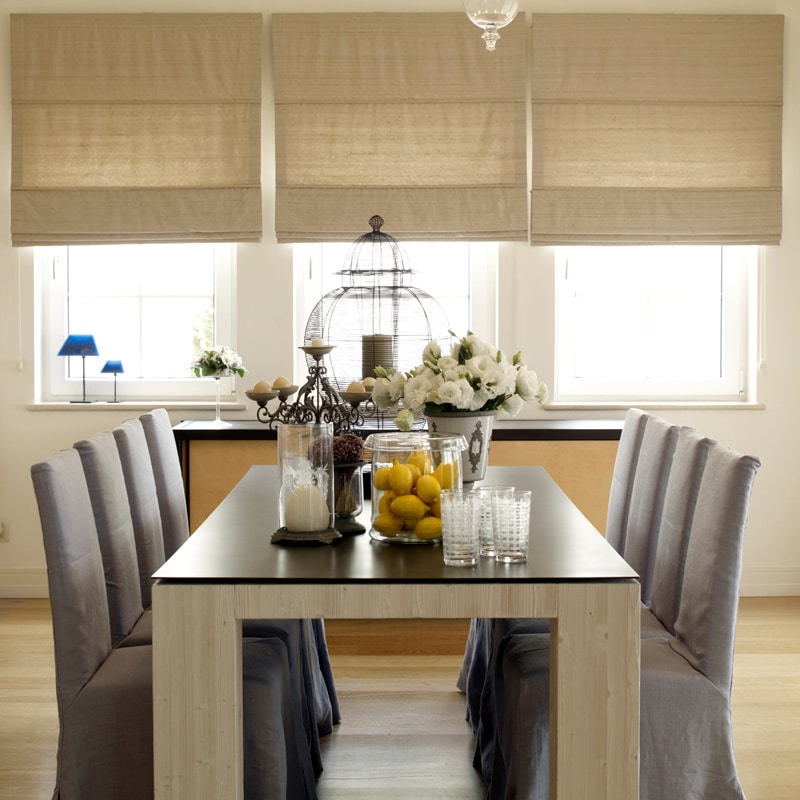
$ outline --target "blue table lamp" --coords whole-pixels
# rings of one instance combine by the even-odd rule
[[[82,400],[76,400],[70,401],[76,403],[83,403],[92,402],[86,400],[85,373],[85,356],[98,356],[98,350],[92,335],[76,334],[70,334],[64,342],[57,355],[60,356],[80,356],[82,359],[82,383],[83,391]]]
[[[117,374],[121,374],[124,373],[122,362],[119,360],[108,360],[101,370],[101,374],[109,374],[113,373],[114,377],[114,398],[111,402],[115,403],[119,402],[117,399]]]

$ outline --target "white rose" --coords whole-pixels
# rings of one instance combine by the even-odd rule
[[[520,369],[516,377],[516,391],[524,401],[532,401],[536,399],[540,388],[540,384],[537,375],[534,371],[526,369]]]
[[[436,389],[434,402],[441,404],[448,404],[460,409],[468,409],[472,400],[475,391],[466,379],[461,378],[455,381],[445,381]]]
[[[524,403],[523,399],[518,395],[511,395],[502,403],[499,409],[500,416],[506,416],[513,417],[517,415],[523,407]]]
[[[435,374],[431,369],[424,369],[421,373],[416,375],[409,379],[405,385],[404,392],[404,401],[405,405],[414,411],[419,411],[436,391],[437,387],[443,382],[442,376]]]

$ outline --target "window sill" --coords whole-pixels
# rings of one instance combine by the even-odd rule
[[[46,401],[27,404],[26,409],[32,411],[111,411],[115,410],[138,411],[148,411],[158,408],[176,411],[182,410],[197,411],[215,411],[216,405],[214,401],[197,401],[175,400],[164,401],[130,400],[115,402],[100,400],[92,400],[86,403],[63,401]],[[246,410],[248,406],[242,402],[222,402],[220,406],[221,411],[241,411]]]
[[[765,410],[765,404],[756,402],[691,401],[652,401],[608,402],[598,401],[568,402],[548,402],[542,407],[547,411],[599,411],[626,410],[632,407],[649,410]]]

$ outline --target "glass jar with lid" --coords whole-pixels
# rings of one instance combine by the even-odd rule
[[[441,516],[439,496],[443,489],[460,488],[462,484],[461,465],[461,453],[467,446],[464,436],[445,433],[414,432],[373,433],[366,439],[364,447],[371,460],[371,523],[370,536],[375,540],[403,544],[435,544],[441,542]]]

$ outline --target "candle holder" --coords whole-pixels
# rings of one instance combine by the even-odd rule
[[[365,412],[372,403],[370,393],[345,392],[340,394],[327,379],[327,369],[322,362],[323,358],[334,349],[334,345],[309,345],[299,348],[313,359],[306,382],[299,390],[295,402],[289,402],[290,394],[281,393],[277,395],[278,405],[271,410],[268,405],[276,396],[251,396],[258,403],[257,420],[272,429],[282,424],[332,423],[334,436],[349,432],[354,428],[364,424]]]
[[[280,475],[280,490],[279,494],[280,526],[272,536],[272,542],[295,544],[328,544],[340,538],[341,534],[334,526],[333,432],[331,423],[300,423],[283,425],[278,431],[278,463]]]

